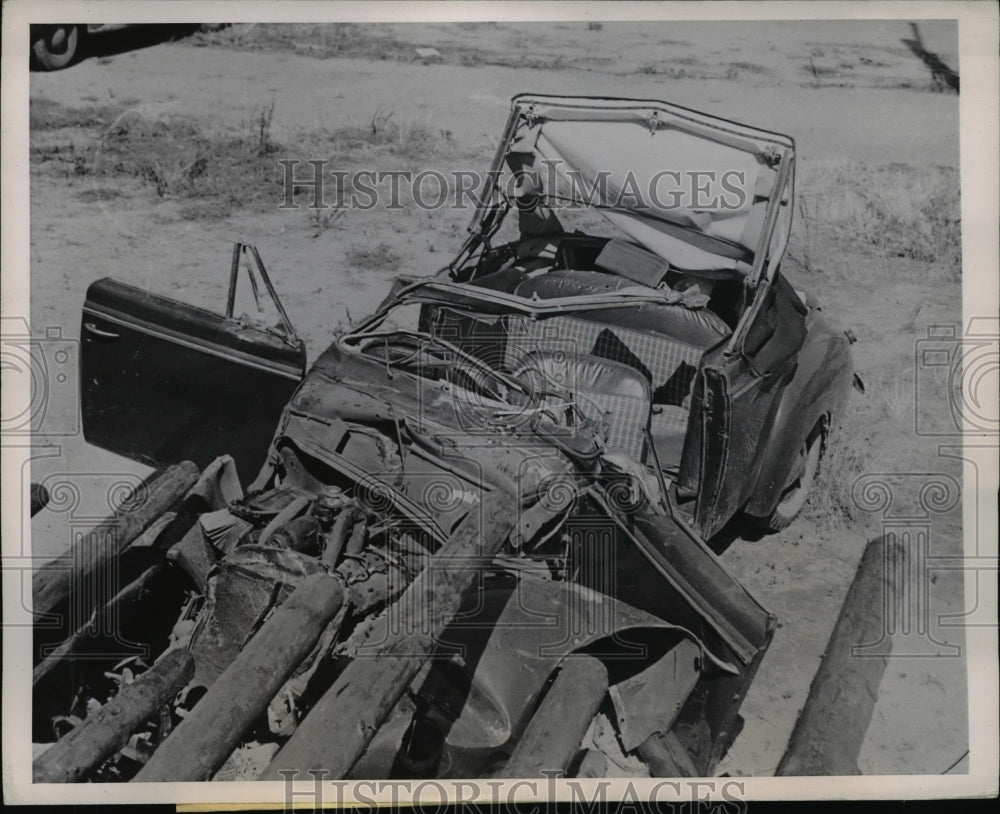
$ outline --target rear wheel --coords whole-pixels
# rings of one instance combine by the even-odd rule
[[[71,64],[77,56],[83,36],[81,26],[65,24],[63,25],[48,25],[32,30],[31,57],[35,67],[45,70],[58,70]]]
[[[800,514],[817,477],[824,436],[823,430],[819,427],[813,431],[800,448],[779,501],[770,515],[765,518],[756,518],[759,525],[768,530],[777,531],[784,529]]]

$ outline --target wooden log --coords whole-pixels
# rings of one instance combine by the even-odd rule
[[[99,612],[95,611],[88,621],[46,655],[33,669],[32,684],[34,689],[68,658],[73,658],[81,644],[92,635],[94,630],[107,629],[100,622],[97,614],[102,613],[107,617],[113,619],[117,618],[123,606],[146,590],[146,586],[160,573],[160,565],[154,565],[143,572],[134,580],[119,591]]]
[[[836,623],[785,752],[775,774],[783,776],[854,775],[860,773],[856,762],[866,734],[892,645],[886,618],[899,604],[905,550],[902,545],[878,538],[867,545],[843,603]]]
[[[505,779],[546,777],[557,771],[563,777],[579,750],[582,740],[608,689],[608,676],[606,668],[598,659],[588,656],[571,656],[564,663],[506,764],[497,776]]]
[[[128,501],[79,542],[69,553],[42,566],[33,576],[33,608],[36,616],[51,614],[65,605],[73,593],[74,607],[79,616],[77,624],[90,616],[91,612],[109,598],[100,596],[98,585],[107,586],[109,573],[114,572],[114,560],[148,527],[184,495],[198,477],[197,467],[192,462],[184,462],[152,475],[135,492],[137,499]]]
[[[261,775],[260,780],[283,780],[282,771],[307,772],[311,769],[326,770],[332,779],[345,776],[434,649],[437,640],[458,611],[467,592],[479,582],[480,568],[486,568],[516,525],[520,523],[525,539],[529,539],[544,519],[527,511],[519,519],[517,502],[507,494],[488,493],[478,511],[474,508],[390,609],[397,633],[390,634],[378,653],[369,658],[358,658],[345,668]]]
[[[649,736],[638,748],[639,755],[646,764],[652,777],[696,777],[702,774],[697,768],[688,751],[675,733],[670,731],[665,733],[656,732]]]
[[[169,737],[160,746],[134,779],[138,781],[199,781],[209,779],[230,755],[247,729],[265,710],[277,692],[310,651],[328,623],[342,606],[344,594],[340,579],[324,574],[314,574],[304,579],[284,603],[275,611]]]
[[[178,649],[169,652],[132,683],[122,688],[115,697],[40,755],[33,763],[33,783],[71,783],[79,781],[89,772],[127,743],[130,736],[183,688],[194,674],[194,661],[187,651]]]

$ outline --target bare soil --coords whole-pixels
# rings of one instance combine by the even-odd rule
[[[31,76],[31,326],[36,337],[52,327],[73,342],[79,338],[80,310],[89,282],[107,275],[204,307],[223,306],[232,240],[247,239],[258,246],[289,314],[315,359],[337,327],[374,309],[397,273],[428,273],[444,265],[460,244],[471,211],[323,211],[281,208],[279,158],[330,159],[330,168],[485,170],[513,95],[522,91],[659,98],[793,135],[798,143],[800,209],[785,271],[795,285],[816,295],[828,313],[857,333],[856,363],[868,393],[856,398],[817,497],[789,530],[764,537],[739,527],[718,544],[723,560],[781,623],[742,711],[746,724],[719,771],[735,775],[772,775],[782,754],[864,545],[891,521],[886,511],[866,511],[850,497],[858,476],[884,474],[897,499],[891,510],[924,530],[932,558],[962,554],[961,502],[944,511],[922,509],[917,491],[897,484],[897,473],[962,478],[961,461],[938,455],[938,445],[959,439],[918,434],[916,395],[925,380],[914,353],[928,326],[961,322],[961,275],[958,252],[958,99],[935,91],[927,70],[900,41],[911,33],[903,23],[872,23],[619,26],[604,24],[409,26],[315,33],[246,25],[128,50],[108,47],[66,71]],[[962,628],[942,626],[940,615],[964,613],[961,571],[926,571],[926,602],[909,610],[914,629],[895,633],[897,656],[890,663],[860,761],[864,774],[941,773],[967,750],[966,663],[962,650],[948,655],[934,640],[962,647]],[[78,496],[57,500],[31,524],[34,555],[51,557],[69,545],[74,532],[105,515],[116,484],[142,478],[149,470],[88,446],[74,428],[78,397],[74,383],[51,391],[37,441],[34,481],[70,482]],[[953,28],[923,23],[924,42],[957,68]],[[948,416],[946,391],[931,389],[929,410],[942,421]],[[420,60],[415,47],[435,47],[441,58]],[[911,211],[915,201],[931,201],[932,213]],[[921,232],[930,217],[937,232]]]

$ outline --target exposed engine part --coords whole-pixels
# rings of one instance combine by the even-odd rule
[[[175,631],[177,640],[191,634],[191,647],[198,665],[194,685],[210,686],[270,614],[306,575],[322,571],[338,573],[348,591],[351,618],[357,619],[371,612],[399,593],[422,566],[428,551],[411,539],[395,546],[395,538],[404,533],[387,524],[369,526],[369,517],[352,498],[336,487],[324,487],[315,497],[294,493],[279,485],[280,500],[265,492],[252,497],[257,507],[268,507],[268,512],[259,511],[252,522],[258,527],[245,535],[241,543],[219,560],[208,580],[206,607],[196,632],[184,623]],[[385,547],[400,548],[398,556]],[[245,514],[233,507],[235,518]]]
[[[279,548],[291,549],[307,556],[316,557],[320,554],[321,547],[320,522],[314,515],[304,515],[296,518],[279,527],[272,533],[269,544]]]
[[[346,546],[346,553],[350,555],[355,555],[361,552],[365,545],[367,538],[367,520],[363,515],[355,524],[352,530]]]
[[[352,504],[345,507],[335,519],[327,535],[322,560],[324,564],[331,570],[336,567],[352,529],[356,522],[362,515],[360,509]]]
[[[260,528],[267,524],[277,514],[294,499],[303,495],[305,491],[293,485],[285,483],[247,496],[243,500],[230,503],[228,507],[230,512],[240,518],[252,523],[255,527]]]
[[[205,512],[173,550],[193,557],[170,557],[174,563],[200,577],[187,592],[173,628],[167,628],[168,650],[188,650],[195,661],[194,677],[112,757],[90,771],[90,778],[114,780],[131,779],[177,723],[194,713],[203,696],[302,580],[310,574],[324,572],[338,575],[347,593],[344,607],[308,656],[270,701],[265,712],[245,734],[248,742],[290,737],[315,700],[310,682],[327,674],[340,647],[361,622],[373,618],[411,583],[440,545],[433,532],[396,513],[394,505],[369,502],[370,495],[353,495],[334,484],[296,483],[286,478],[272,488],[230,503],[227,508]],[[76,700],[57,722],[57,736],[68,732],[133,681],[146,665],[124,662],[105,672],[99,688],[80,687]],[[538,540],[560,535],[567,508],[564,502],[548,500],[518,530],[517,541],[533,549]],[[357,433],[356,443],[375,446],[384,457],[378,433]]]
[[[168,650],[188,650],[195,661],[194,677],[112,757],[90,771],[90,778],[113,780],[130,779],[178,723],[194,713],[203,696],[267,620],[306,576],[319,572],[335,573],[344,585],[347,602],[311,652],[271,700],[266,712],[246,734],[249,740],[290,737],[314,701],[309,683],[330,668],[330,658],[359,622],[372,618],[423,570],[439,545],[432,532],[396,514],[390,504],[371,503],[369,494],[354,495],[333,484],[302,483],[286,478],[272,488],[229,503],[227,508],[206,512],[172,550],[171,560],[194,579],[194,590],[188,590],[172,629],[167,628]],[[75,702],[55,723],[57,736],[66,734],[144,672],[144,663],[122,662],[104,673],[99,687],[80,686]],[[549,500],[517,534],[519,543],[532,544],[558,533],[565,519],[566,504]],[[371,446],[392,462],[378,433],[356,433],[355,443]]]
[[[313,509],[313,513],[319,521],[324,531],[328,530],[340,512],[354,501],[339,487],[331,485],[323,488],[317,496]]]
[[[325,570],[318,560],[291,549],[249,544],[243,544],[222,560],[210,582],[205,621],[193,639],[192,648],[197,664],[194,684],[207,687],[212,684],[261,625],[269,613],[289,595],[301,579],[311,574]]]
[[[265,527],[261,533],[257,542],[261,545],[267,545],[271,537],[276,530],[302,514],[309,506],[311,502],[309,498],[305,496],[299,496],[294,499],[283,508],[278,513]]]

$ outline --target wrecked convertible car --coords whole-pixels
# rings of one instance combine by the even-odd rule
[[[771,638],[774,622],[705,544],[737,515],[778,530],[800,512],[853,379],[848,340],[779,271],[793,213],[793,140],[660,102],[518,96],[464,246],[451,264],[435,276],[400,280],[374,315],[340,336],[310,367],[255,248],[236,244],[226,314],[214,314],[105,279],[91,285],[83,313],[81,381],[85,431],[89,442],[163,468],[71,564],[39,570],[35,579],[36,635],[33,725],[36,781],[270,779],[321,768],[329,778],[524,777],[551,771],[581,775],[709,776],[740,729],[738,709]],[[235,315],[244,273],[257,302],[270,301],[276,319],[268,326]]]

